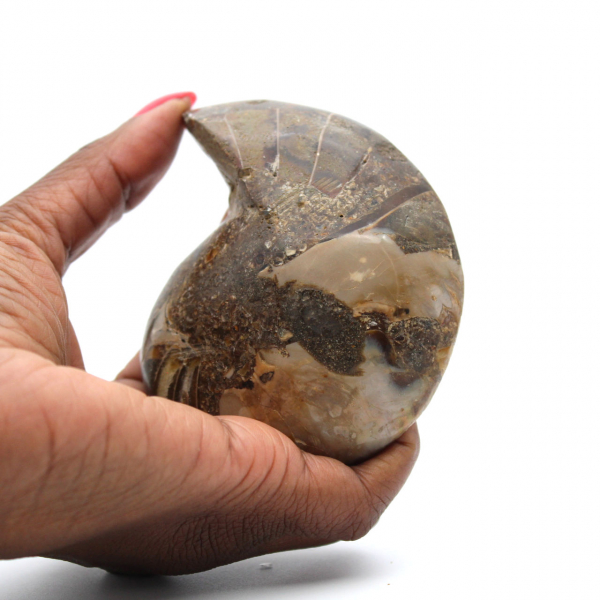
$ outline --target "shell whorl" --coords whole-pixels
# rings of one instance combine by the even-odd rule
[[[355,205],[377,197],[385,187],[388,198],[408,188],[414,188],[416,194],[431,188],[413,165],[387,139],[368,128],[342,116],[311,108],[273,101],[248,101],[203,108],[184,115],[187,127],[204,149],[215,162],[231,186],[240,190],[239,197],[262,208],[280,207],[292,198],[302,193],[306,196],[314,192],[330,199],[333,205],[353,199]]]

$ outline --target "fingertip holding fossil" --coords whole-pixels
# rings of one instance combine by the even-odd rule
[[[390,142],[372,130],[338,115],[297,105],[268,101],[252,101],[219,105],[184,113],[185,124],[232,187],[228,212],[220,227],[177,269],[156,304],[147,329],[142,358],[145,381],[153,393],[215,413],[258,418],[288,435],[300,448],[351,464],[368,458],[405,432],[427,406],[446,368],[456,338],[463,302],[463,275],[455,241],[443,205],[422,175]]]
[[[186,100],[191,108],[197,99],[195,92],[180,92],[166,95],[153,101],[145,106],[134,115],[136,117],[144,114],[171,100]]]

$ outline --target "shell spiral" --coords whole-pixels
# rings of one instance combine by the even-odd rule
[[[302,449],[353,464],[370,456],[398,437],[416,420],[431,398],[448,363],[458,329],[463,299],[463,275],[455,241],[444,207],[421,173],[385,138],[362,125],[341,116],[306,107],[270,101],[253,101],[220,105],[189,112],[184,117],[188,129],[215,162],[231,188],[229,211],[219,228],[179,266],[162,293],[150,317],[142,352],[143,376],[152,393],[194,406],[210,413],[248,416],[265,422],[289,436]]]

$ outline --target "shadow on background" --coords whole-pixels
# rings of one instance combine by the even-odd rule
[[[42,568],[36,569],[28,576],[22,571],[19,578],[22,582],[19,586],[11,585],[10,600],[78,600],[82,598],[89,600],[159,600],[183,599],[200,597],[204,599],[217,598],[224,600],[231,598],[262,596],[271,591],[289,592],[294,588],[305,591],[312,586],[318,586],[320,590],[329,587],[375,576],[379,578],[398,569],[399,565],[391,566],[390,560],[361,549],[337,544],[329,547],[309,550],[287,552],[254,558],[199,574],[175,577],[127,577],[111,575],[99,569],[89,569],[48,559],[35,559],[47,561]],[[260,564],[269,562],[273,564],[271,569],[261,569]]]

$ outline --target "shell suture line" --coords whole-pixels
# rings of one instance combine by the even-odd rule
[[[325,123],[320,133],[315,160],[309,181],[307,185],[312,185],[313,178],[316,171],[317,165],[321,150],[323,140],[325,131],[334,113],[330,113],[327,118]]]
[[[237,152],[239,160],[240,165],[240,169],[243,169],[243,162],[241,154],[234,131],[229,121],[228,120],[226,115],[225,114],[224,119],[224,120],[232,136],[233,142]]]

